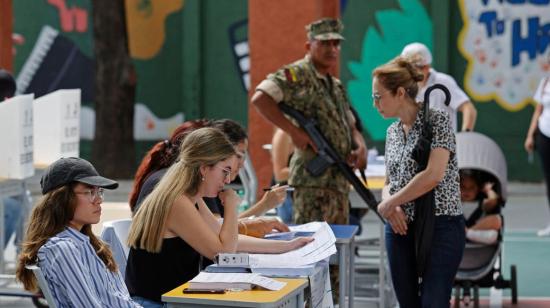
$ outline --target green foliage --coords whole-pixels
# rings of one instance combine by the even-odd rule
[[[381,32],[376,30],[374,26],[370,26],[366,31],[362,44],[361,58],[359,62],[352,61],[348,62],[348,67],[355,79],[348,81],[347,88],[351,102],[358,112],[369,134],[373,141],[380,141],[385,139],[385,133],[392,120],[386,120],[381,117],[373,106],[371,97],[372,91],[372,79],[371,74],[373,69],[399,55],[406,44],[413,42],[422,42],[431,49],[433,32],[431,19],[426,10],[418,0],[399,0],[400,10],[391,9],[375,12],[375,18]]]

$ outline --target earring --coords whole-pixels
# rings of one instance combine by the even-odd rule
[[[201,181],[205,181],[205,178],[203,177],[201,177]]]

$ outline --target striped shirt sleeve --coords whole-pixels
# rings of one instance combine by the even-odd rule
[[[74,244],[69,241],[60,240],[52,243],[41,249],[39,254],[40,266],[52,290],[52,295],[59,306],[64,306],[68,305],[78,307],[103,307],[94,287],[88,284],[94,280],[90,275],[89,267],[83,261],[80,251]]]
[[[106,268],[89,243],[75,236],[70,231],[64,235],[76,237],[71,239],[55,237],[51,239],[40,249],[38,254],[39,264],[50,287],[53,296],[59,307],[141,307],[131,299],[119,273],[112,273]]]

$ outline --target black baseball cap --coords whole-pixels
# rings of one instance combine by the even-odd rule
[[[116,181],[100,176],[91,163],[81,158],[71,157],[66,158],[61,158],[50,165],[45,171],[40,182],[43,194],[73,182],[77,182],[109,189],[116,189],[119,185]]]

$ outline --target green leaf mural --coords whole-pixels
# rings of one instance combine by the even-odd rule
[[[379,33],[373,25],[367,29],[362,44],[361,58],[360,62],[350,61],[347,66],[355,79],[348,81],[347,88],[351,102],[358,112],[370,136],[373,141],[381,141],[385,139],[386,130],[393,120],[384,120],[373,106],[371,97],[372,91],[372,81],[371,74],[374,68],[390,60],[400,54],[405,45],[412,42],[422,42],[432,50],[432,38],[433,34],[431,18],[419,0],[399,0],[400,9],[381,10],[375,13],[375,18],[381,31]]]

